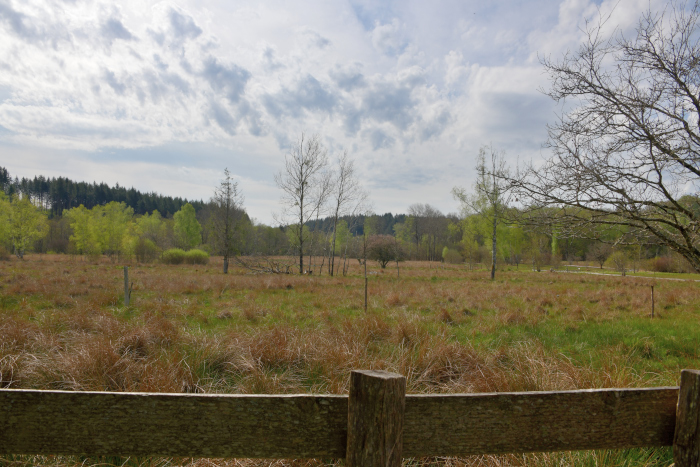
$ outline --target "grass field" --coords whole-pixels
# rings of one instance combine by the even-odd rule
[[[68,256],[46,255],[0,263],[0,383],[1,387],[79,390],[235,393],[346,393],[351,369],[385,369],[406,375],[408,393],[490,392],[677,385],[681,368],[700,368],[700,283],[687,281],[520,270],[499,272],[492,283],[485,272],[471,272],[460,266],[429,267],[428,263],[402,262],[399,280],[395,269],[370,266],[368,311],[363,308],[363,280],[356,260],[347,277],[268,275],[254,275],[234,269],[225,277],[216,258],[207,266],[132,265],[129,273],[134,285],[130,307],[123,306],[123,266],[108,261],[88,262]],[[668,449],[496,456],[460,459],[407,459],[411,465],[602,465],[659,466],[673,463]],[[130,459],[91,459],[21,456],[0,458],[0,464],[107,465],[254,465],[270,462],[246,460]],[[651,285],[655,286],[655,318],[651,320]],[[320,464],[315,461],[300,461],[295,464]]]

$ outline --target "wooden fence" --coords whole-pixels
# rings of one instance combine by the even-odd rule
[[[48,391],[13,389],[0,390],[0,454],[54,454],[131,456],[275,458],[345,458],[348,466],[400,466],[402,457],[443,456],[665,446],[673,446],[676,467],[700,466],[700,371],[683,370],[680,388],[605,389],[549,392],[427,395],[405,395],[405,378],[397,374],[375,371],[353,371],[349,396],[317,395],[218,395]]]

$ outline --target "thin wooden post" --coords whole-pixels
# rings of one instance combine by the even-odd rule
[[[700,371],[694,370],[682,370],[679,396],[676,413],[676,421],[673,448],[675,467],[695,467],[700,466]]]
[[[351,376],[348,412],[348,427],[346,457],[346,462],[349,467],[400,467],[402,459],[406,380],[404,376],[384,371],[363,370],[361,371],[352,371]]]
[[[130,298],[129,283],[128,278],[128,266],[124,266],[124,304],[125,306],[129,306]]]
[[[651,285],[651,318],[654,318],[654,285]]]

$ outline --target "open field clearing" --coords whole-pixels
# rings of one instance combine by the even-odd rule
[[[619,387],[676,386],[682,368],[700,368],[700,286],[697,282],[562,273],[521,271],[499,272],[492,283],[485,272],[470,272],[461,267],[412,262],[402,263],[399,280],[394,267],[383,270],[370,263],[368,311],[363,308],[363,280],[356,260],[347,277],[279,275],[253,275],[237,268],[223,276],[218,258],[204,266],[131,265],[130,273],[133,289],[130,307],[123,306],[123,266],[108,261],[90,262],[68,256],[46,255],[0,262],[0,386],[7,388],[119,391],[231,393],[347,393],[350,369],[383,369],[406,375],[408,393],[504,392]],[[673,461],[669,449],[496,456],[461,459],[406,459],[412,465],[442,464],[451,465],[668,465]],[[128,459],[88,459],[22,456],[0,459],[2,464],[103,465],[257,465],[271,462],[248,460]],[[655,318],[651,320],[651,284],[655,286]],[[291,465],[293,461],[274,461],[278,465]],[[320,466],[321,460],[302,463]]]

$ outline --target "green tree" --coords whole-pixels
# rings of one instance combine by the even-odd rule
[[[474,194],[468,194],[463,188],[455,187],[452,194],[462,203],[463,211],[476,213],[489,221],[491,233],[492,251],[491,280],[495,278],[497,255],[498,226],[503,222],[509,200],[508,194],[510,190],[509,171],[506,165],[504,153],[498,151],[492,146],[484,146],[479,151],[476,168],[477,178],[474,187]]]
[[[9,244],[10,238],[10,230],[11,208],[10,202],[8,197],[4,191],[0,190],[0,246],[4,247],[5,245]],[[1,171],[0,175],[2,175]]]
[[[336,226],[335,233],[335,246],[334,253],[340,256],[352,235],[345,220],[339,220]]]
[[[112,258],[122,253],[124,245],[124,239],[134,212],[132,208],[127,206],[125,203],[113,201],[103,206],[95,206],[92,210],[93,223],[97,241],[100,247],[101,251],[107,254]]]
[[[198,245],[201,241],[201,234],[202,228],[196,217],[195,209],[190,203],[186,203],[179,211],[175,213],[173,217],[174,221],[173,229],[176,242],[181,247],[186,250],[190,249]]]
[[[161,248],[163,248],[167,232],[167,229],[161,215],[158,210],[153,210],[150,216],[148,212],[136,220],[137,227],[140,237],[150,241],[155,245]]]
[[[10,213],[10,236],[15,253],[18,258],[22,259],[25,252],[32,242],[41,238],[45,235],[48,228],[47,217],[45,213],[32,204],[28,197],[19,198],[18,194],[13,194],[12,199]]]
[[[79,207],[64,211],[63,214],[69,221],[73,233],[69,239],[74,242],[76,250],[80,254],[87,254],[92,255],[101,253],[93,218],[92,212],[81,204]]]

